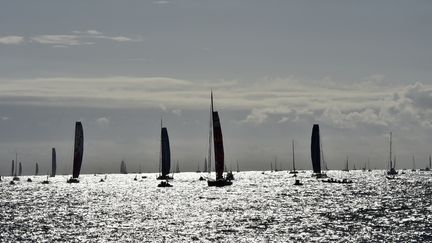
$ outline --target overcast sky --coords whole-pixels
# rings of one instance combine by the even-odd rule
[[[276,158],[283,168],[291,168],[291,141],[295,139],[297,167],[310,169],[310,138],[313,123],[320,123],[324,155],[330,169],[341,169],[347,155],[359,168],[370,158],[372,168],[384,168],[388,162],[389,132],[393,132],[394,149],[399,169],[411,167],[414,155],[417,167],[425,167],[432,148],[432,1],[254,1],[120,1],[116,0],[70,1],[49,0],[43,1],[0,1],[0,174],[10,175],[10,163],[17,153],[26,173],[34,172],[34,163],[38,162],[42,173],[50,171],[51,147],[57,147],[60,173],[71,173],[75,120],[83,121],[85,142],[83,167],[84,173],[119,171],[121,160],[125,160],[129,170],[156,171],[158,167],[160,135],[160,119],[162,115],[170,137],[173,163],[180,161],[181,170],[196,170],[197,164],[202,165],[207,152],[210,90],[214,90],[216,108],[220,113],[225,145],[225,153],[228,166],[238,160],[242,170],[269,169],[269,163]]]

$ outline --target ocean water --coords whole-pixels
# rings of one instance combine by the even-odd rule
[[[57,241],[80,242],[286,242],[343,242],[347,241],[364,242],[389,242],[432,241],[432,173],[407,171],[393,180],[386,179],[383,171],[364,172],[360,171],[343,172],[329,170],[328,175],[338,179],[351,178],[354,184],[337,184],[323,183],[312,177],[310,172],[298,173],[304,186],[293,186],[294,179],[287,171],[259,173],[258,172],[242,172],[234,174],[235,180],[232,186],[222,188],[208,187],[206,181],[198,181],[200,173],[176,173],[171,188],[157,188],[156,174],[141,174],[138,181],[134,181],[135,174],[121,175],[108,175],[106,182],[98,182],[104,175],[82,175],[80,184],[66,184],[67,175],[50,178],[51,184],[43,185],[44,176],[32,176],[33,182],[26,182],[27,176],[23,176],[16,185],[9,185],[10,177],[4,177],[0,185],[0,242],[53,242]],[[141,175],[147,175],[148,179],[142,179]]]

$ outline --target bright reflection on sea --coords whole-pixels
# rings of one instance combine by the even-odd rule
[[[24,175],[16,185],[9,185],[10,177],[4,177],[0,185],[0,241],[12,242],[16,241],[49,242],[55,241],[100,242],[165,242],[194,241],[209,242],[213,241],[228,242],[292,242],[305,241],[309,242],[350,241],[362,242],[378,241],[387,242],[432,241],[432,177],[430,172],[413,172],[409,171],[393,180],[386,179],[383,171],[364,172],[360,171],[343,172],[330,170],[327,174],[337,179],[351,178],[354,184],[339,184],[323,183],[310,176],[310,172],[298,174],[304,186],[293,186],[294,180],[287,171],[267,173],[258,172],[243,172],[235,174],[235,180],[232,186],[222,188],[208,187],[206,181],[198,181],[200,173],[176,173],[172,188],[157,188],[156,174],[140,174],[137,181],[132,180],[136,174],[120,175],[108,175],[106,182],[99,182],[104,175],[82,175],[80,184],[66,184],[66,176],[50,177],[50,185],[43,185],[44,176],[32,176],[33,182],[27,182]]]

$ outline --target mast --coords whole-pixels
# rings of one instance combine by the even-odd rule
[[[162,167],[162,135],[161,133],[160,143],[159,159],[159,165],[158,167],[159,175],[161,175]],[[163,121],[163,117],[161,116],[160,125],[161,132],[162,134]]]
[[[211,98],[210,111],[209,128],[209,140],[208,157],[208,167],[207,171],[210,173],[211,173],[212,155],[212,145],[213,133],[212,135],[213,129],[213,94],[211,90]]]
[[[412,158],[413,162],[413,167],[414,171],[416,166],[415,165],[415,158],[413,154]]]
[[[294,140],[292,140],[292,155],[293,169],[294,173],[296,171],[295,166],[295,160],[294,145]]]
[[[56,152],[55,148],[52,148],[52,166],[51,177],[55,177],[56,173]]]
[[[204,163],[204,171],[202,172],[208,172],[207,158],[205,158]]]
[[[78,178],[80,173],[82,163],[84,143],[83,130],[82,123],[80,122],[76,122],[75,131],[75,137],[74,152],[73,171],[73,178]]]
[[[320,143],[319,124],[314,124],[313,126],[311,140],[311,155],[313,170],[314,173],[319,174],[321,173],[321,162]]]
[[[390,147],[389,152],[390,150],[389,155],[389,169],[393,168],[392,167],[392,132],[390,132]]]

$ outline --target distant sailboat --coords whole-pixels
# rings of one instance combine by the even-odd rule
[[[120,173],[123,174],[127,174],[128,173],[127,170],[126,164],[122,159],[120,167]]]
[[[392,159],[392,134],[390,131],[390,142],[389,159],[389,170],[387,172],[388,175],[393,175],[393,176],[398,174],[399,173],[395,170],[396,162],[396,156],[393,162]]]
[[[414,171],[412,172],[416,171],[415,158],[413,154],[412,158],[413,162],[413,167],[411,171]]]
[[[14,176],[15,171],[15,167],[14,169],[15,165],[15,161],[13,159],[12,161],[11,172],[11,176]]]
[[[36,163],[35,168],[35,175],[38,175],[39,171],[39,168],[38,163]]]
[[[319,126],[318,124],[314,124],[313,126],[311,140],[311,157],[313,169],[313,176],[315,176],[318,178],[327,178],[326,174],[322,173],[321,170],[321,157],[320,146],[321,148],[320,135]]]
[[[241,172],[240,171],[239,166],[239,161],[237,159],[237,173]]]
[[[200,162],[197,163],[197,168],[196,173],[201,173],[200,166],[199,167]]]
[[[176,173],[180,173],[179,162],[180,161],[177,161],[176,166],[175,174]]]
[[[219,116],[217,111],[214,111],[213,106],[213,93],[211,93],[211,111],[212,117],[213,137],[215,157],[215,162],[216,180],[208,180],[208,186],[215,186],[220,187],[230,185],[232,185],[232,182],[223,177],[224,165],[224,152],[222,132]]]
[[[19,181],[20,179],[18,176],[18,163],[17,154],[16,152],[15,164],[14,169],[15,167],[14,172],[13,182],[14,181]]]
[[[20,161],[19,164],[18,176],[22,176],[22,164]]]
[[[288,173],[293,174],[297,174],[298,172],[297,170],[296,172],[295,164],[295,160],[294,145],[294,140],[292,140],[292,163],[293,169]]]
[[[368,157],[368,172],[371,172],[372,170],[370,166],[370,160]]]
[[[204,168],[203,172],[208,172],[207,158],[205,158],[204,163]]]
[[[76,122],[75,131],[74,155],[73,162],[73,171],[72,178],[71,178],[66,182],[71,183],[79,183],[78,176],[79,178],[82,163],[84,144],[84,137],[82,123],[80,122]]]
[[[346,159],[346,164],[344,169],[342,171],[350,172],[349,171],[349,164],[348,160],[349,162],[348,155]]]
[[[57,166],[56,159],[56,149],[54,148],[52,148],[52,162],[51,175],[49,176],[54,177],[55,177],[56,173]]]
[[[163,127],[162,120],[161,121],[161,137],[160,158],[160,165],[161,169],[160,174],[157,178],[159,180],[166,180],[173,179],[173,178],[169,176],[171,163],[170,145],[169,140],[168,132],[166,127]]]
[[[279,171],[277,167],[277,157],[275,157],[274,164],[274,170],[275,172]]]

